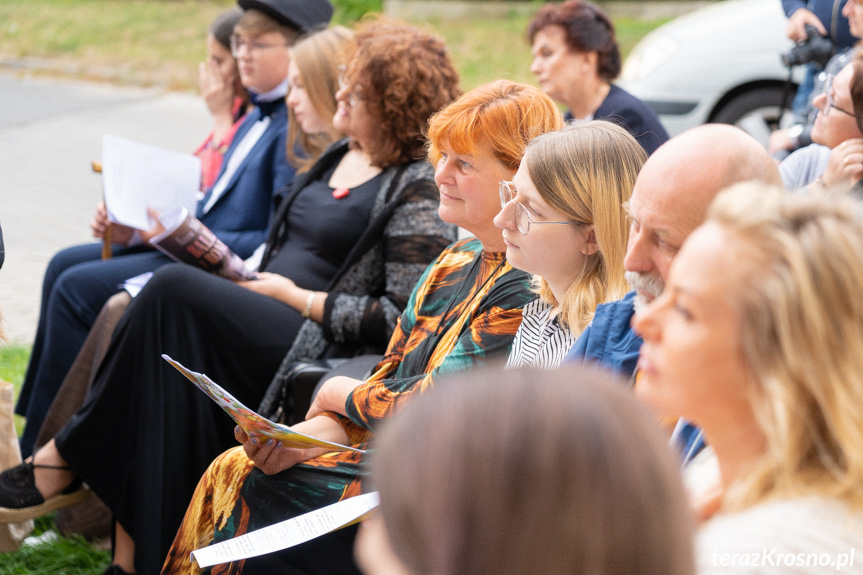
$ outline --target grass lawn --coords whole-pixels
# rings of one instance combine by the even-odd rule
[[[1,0],[0,5],[0,58],[34,58],[49,61],[52,74],[83,79],[94,79],[187,91],[197,90],[197,65],[204,57],[204,40],[209,23],[222,11],[234,4],[234,0]],[[497,78],[533,83],[529,69],[531,54],[524,35],[529,17],[510,15],[500,19],[448,21],[434,20],[423,23],[446,39],[455,62],[462,75],[462,88],[467,90]],[[78,575],[101,573],[110,561],[108,552],[98,550],[82,539],[62,539],[0,556],[0,575],[55,573]],[[0,379],[10,381],[20,389],[30,352],[27,346],[0,345]],[[641,20],[619,17],[615,22],[621,47],[625,55],[643,35],[668,20]],[[369,8],[379,9],[381,0],[334,0],[337,22],[348,25]],[[35,535],[52,528],[52,517],[37,520]]]
[[[0,4],[0,57],[45,59],[51,62],[51,73],[87,79],[110,79],[116,82],[193,91],[197,89],[197,65],[204,57],[204,40],[209,23],[222,11],[235,4],[233,0],[121,0],[3,0]],[[445,38],[462,76],[462,87],[467,90],[494,79],[503,78],[532,83],[534,77],[529,73],[530,53],[524,34],[530,17],[511,14],[499,19],[465,20],[432,20],[424,23]],[[625,55],[643,35],[668,19],[640,20],[619,17],[615,22],[620,44]],[[335,21],[348,25],[367,8],[380,8],[380,0],[335,0],[336,12]]]
[[[53,542],[33,547],[25,547],[14,553],[0,554],[0,574],[4,575],[62,573],[70,575],[93,575],[102,573],[110,562],[110,552],[97,549],[90,543],[80,538],[60,538]],[[17,395],[24,377],[30,353],[29,346],[0,344],[0,379],[14,384]],[[35,536],[53,528],[53,515],[36,520]],[[20,435],[23,421],[16,415],[16,426]]]

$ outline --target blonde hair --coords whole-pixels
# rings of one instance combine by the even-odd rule
[[[575,333],[582,331],[592,319],[596,306],[601,303],[622,298],[629,289],[623,264],[628,238],[629,227],[624,206],[629,199],[638,173],[647,157],[645,151],[625,129],[610,122],[598,120],[571,124],[558,131],[545,134],[532,141],[524,152],[529,176],[543,200],[569,220],[592,225],[599,251],[587,257],[582,275],[566,289],[561,302],[557,302],[547,282],[541,278],[537,278],[539,296],[548,303],[560,306],[560,319]]]
[[[338,67],[345,63],[346,49],[354,34],[348,29],[341,26],[336,26],[305,36],[291,50],[292,60],[297,67],[305,90],[318,116],[327,125],[327,132],[309,135],[303,132],[291,109],[288,110],[289,118],[288,126],[287,155],[288,162],[302,172],[309,169],[330,143],[339,138],[340,134],[333,128],[333,120],[337,107],[335,95],[338,90]],[[303,151],[303,157],[298,155],[297,151]],[[302,150],[297,150],[298,143]]]
[[[526,145],[535,137],[546,132],[559,129],[563,124],[562,116],[551,98],[536,87],[504,80],[498,80],[469,91],[434,115],[429,122],[429,161],[435,166],[442,155],[441,148],[448,144],[457,154],[474,155],[489,150],[494,157],[505,166],[514,169],[518,168]]]
[[[863,281],[863,230],[859,205],[849,198],[788,196],[781,189],[751,183],[737,185],[721,193],[708,210],[708,221],[716,222],[730,234],[729,248],[737,250],[741,281],[735,293],[742,323],[741,346],[752,376],[752,409],[766,439],[766,452],[753,471],[728,494],[728,507],[745,507],[771,497],[792,497],[815,494],[842,500],[855,507],[863,507],[863,419],[859,414],[863,399],[863,297],[859,294]]]

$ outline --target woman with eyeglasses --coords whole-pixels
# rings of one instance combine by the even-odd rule
[[[863,422],[861,411],[863,339],[863,299],[859,296],[863,278],[861,207],[857,201],[842,197],[801,195],[749,182],[720,193],[709,208],[705,223],[690,235],[674,259],[663,294],[636,315],[632,326],[644,340],[639,359],[639,382],[634,392],[659,413],[685,418],[700,426],[718,465],[721,486],[719,511],[700,528],[696,554],[700,574],[727,573],[759,574],[772,573],[820,574],[832,571],[860,573],[859,551],[863,543]],[[694,461],[710,456],[706,449]]]
[[[629,229],[624,207],[630,196],[637,175],[646,158],[644,150],[625,129],[604,120],[572,124],[559,131],[540,136],[529,145],[513,181],[500,181],[501,210],[494,221],[502,230],[508,262],[514,267],[533,274],[539,297],[524,307],[522,322],[507,363],[507,367],[532,366],[549,368],[557,367],[578,336],[591,320],[597,305],[622,298],[628,290],[623,264]]]
[[[151,573],[159,571],[196,483],[212,459],[235,442],[232,427],[220,408],[159,357],[164,353],[215,379],[246,405],[256,406],[284,358],[344,357],[356,353],[382,353],[414,285],[427,265],[456,237],[456,228],[438,218],[433,167],[423,158],[425,141],[422,133],[429,117],[458,94],[458,75],[441,40],[413,27],[371,22],[357,32],[347,48],[349,82],[334,95],[343,38],[328,30],[310,38],[298,48],[287,100],[304,131],[323,134],[328,126],[325,113],[332,113],[334,128],[349,137],[330,146],[310,168],[298,176],[279,205],[256,280],[236,283],[182,264],[164,266],[135,298],[117,328],[84,406],[28,464],[0,475],[0,517],[38,516],[65,504],[83,481],[109,505],[118,525],[115,564],[127,572]],[[327,78],[330,112],[324,112],[325,100],[312,100],[314,85]]]
[[[213,132],[198,151],[202,161],[201,184],[202,197],[197,206],[197,218],[240,257],[248,258],[266,238],[275,196],[294,176],[294,169],[285,161],[287,113],[283,90],[289,59],[287,46],[294,43],[303,27],[288,14],[271,17],[256,10],[247,10],[237,18],[229,14],[217,21],[207,39],[208,61],[203,65],[202,94],[213,116]],[[109,298],[118,293],[126,280],[157,269],[174,261],[147,243],[160,229],[160,224],[147,231],[109,222],[104,202],[100,202],[90,223],[92,233],[100,242],[68,247],[55,254],[45,270],[38,327],[16,411],[27,419],[20,447],[25,458],[32,453],[37,435],[61,383],[86,339],[100,310]],[[232,32],[279,39],[284,49],[270,51],[265,58],[256,58],[253,67],[236,64],[229,47]],[[268,95],[269,103],[259,101],[246,115],[242,105],[233,109],[232,76],[237,73],[247,99],[251,93]],[[218,179],[225,158],[233,166],[234,176]],[[104,236],[111,235],[111,257],[103,260]],[[317,26],[330,20],[323,18],[308,24]],[[313,0],[312,5],[329,5],[325,0]],[[215,200],[213,189],[218,184],[221,191]],[[251,133],[257,137],[249,137],[241,149],[239,143]],[[233,111],[245,114],[244,119],[235,118]],[[262,105],[267,107],[268,115],[264,119]]]
[[[830,76],[824,86],[824,92],[813,99],[813,106],[819,110],[810,134],[814,143],[791,154],[780,165],[780,171],[786,188],[792,190],[804,188],[817,192],[830,188],[849,189],[863,178],[863,61],[858,53],[835,77]]]
[[[329,379],[319,391],[305,421],[293,426],[295,430],[331,441],[365,449],[379,426],[415,395],[431,391],[442,375],[479,365],[508,353],[521,320],[522,307],[533,298],[527,274],[510,266],[505,256],[506,245],[493,219],[500,210],[499,182],[514,177],[526,145],[533,137],[560,128],[563,120],[553,101],[537,88],[502,80],[472,90],[433,116],[428,126],[429,158],[436,166],[435,179],[439,191],[441,219],[470,231],[475,236],[452,244],[425,270],[400,319],[385,355],[365,381],[340,376]],[[220,455],[202,477],[162,573],[192,573],[189,552],[200,548],[361,493],[363,484],[363,456],[356,453],[282,447],[280,443],[249,436],[237,428],[237,440],[244,444]],[[218,567],[238,573],[294,572],[291,568],[307,573],[354,573],[352,546],[354,529],[342,530],[288,550]]]

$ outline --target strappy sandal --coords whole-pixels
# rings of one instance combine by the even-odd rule
[[[40,468],[72,471],[71,467],[38,464],[28,461],[0,473],[0,523],[11,523],[39,517],[57,509],[70,506],[85,500],[93,494],[84,486],[81,478],[76,476],[66,488],[56,495],[45,500],[36,487],[34,469]]]

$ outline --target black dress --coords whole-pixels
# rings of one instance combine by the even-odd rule
[[[114,513],[114,517],[135,540],[137,573],[158,573],[197,482],[211,460],[235,443],[232,420],[159,356],[165,352],[194,370],[205,372],[246,404],[256,406],[303,322],[298,312],[289,306],[192,267],[178,264],[161,268],[130,305],[99,368],[88,401],[55,438],[58,451]],[[303,184],[291,198],[289,209],[280,209],[280,249],[269,249],[266,270],[285,275],[305,289],[325,290],[368,225],[370,212],[380,197],[380,180],[385,173],[338,200],[326,183],[337,161],[333,160],[329,169]],[[429,262],[436,256],[449,237],[437,237],[428,241]]]

